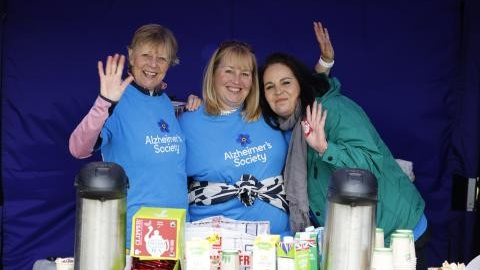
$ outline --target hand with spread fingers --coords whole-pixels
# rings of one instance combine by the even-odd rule
[[[307,143],[313,148],[321,155],[325,152],[328,146],[325,133],[325,123],[327,115],[327,110],[322,111],[322,104],[314,101],[313,106],[308,105],[306,109],[306,120],[302,120],[302,125],[304,129],[309,131],[305,133]],[[308,126],[308,128],[304,127]]]
[[[98,69],[100,80],[100,94],[104,97],[116,103],[120,99],[124,92],[126,88],[133,80],[133,76],[129,75],[125,80],[122,80],[122,74],[125,62],[125,56],[116,54],[113,57],[108,55],[105,68],[104,70],[102,61],[98,61]]]
[[[324,28],[321,22],[314,22],[314,29],[317,40],[319,44],[320,52],[320,56],[319,63],[314,67],[317,73],[328,73],[330,69],[334,62],[334,52],[333,48],[327,28]]]

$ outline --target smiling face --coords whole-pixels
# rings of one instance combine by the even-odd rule
[[[129,56],[129,61],[131,68],[131,72],[137,84],[152,91],[160,85],[166,74],[170,65],[170,60],[164,44],[154,45],[150,43],[142,43],[133,48],[128,50]]]
[[[213,86],[219,103],[223,110],[229,110],[238,108],[242,105],[249,93],[252,87],[252,82],[253,65],[249,59],[241,58],[240,56],[230,55],[226,55],[215,69],[214,74]]]
[[[265,97],[270,107],[276,114],[285,119],[289,117],[294,113],[298,100],[300,92],[300,86],[298,81],[290,68],[283,64],[275,63],[266,68],[263,75],[263,82]]]

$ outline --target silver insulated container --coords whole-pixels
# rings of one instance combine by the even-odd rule
[[[126,206],[126,195],[128,187],[128,180],[122,167],[114,163],[108,162],[92,162],[84,166],[80,171],[75,180],[75,184],[77,192],[76,213],[75,252],[75,270],[123,270],[125,263],[125,248]]]
[[[323,243],[322,270],[370,270],[376,225],[377,183],[375,176],[368,171],[357,169],[339,169],[333,173],[329,183],[328,190],[327,215],[326,219]]]

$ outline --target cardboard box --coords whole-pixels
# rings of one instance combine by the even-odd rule
[[[184,233],[186,213],[185,209],[162,208],[148,207],[142,207],[136,212],[132,218],[132,229],[130,255],[144,260],[179,260],[184,258]]]

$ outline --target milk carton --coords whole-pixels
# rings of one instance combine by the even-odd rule
[[[186,242],[185,250],[186,262],[186,270],[205,270],[210,269],[211,265],[210,260],[210,248],[211,246],[208,240],[204,239],[195,238]]]
[[[317,239],[318,231],[308,231],[306,232],[297,232],[295,235],[295,270],[318,270],[318,252]]]
[[[253,247],[252,257],[252,270],[276,270],[276,247],[280,239],[280,235],[274,235],[264,234],[256,237]]]
[[[290,236],[285,236],[282,241],[277,244],[277,270],[295,270],[295,255],[294,238]]]

